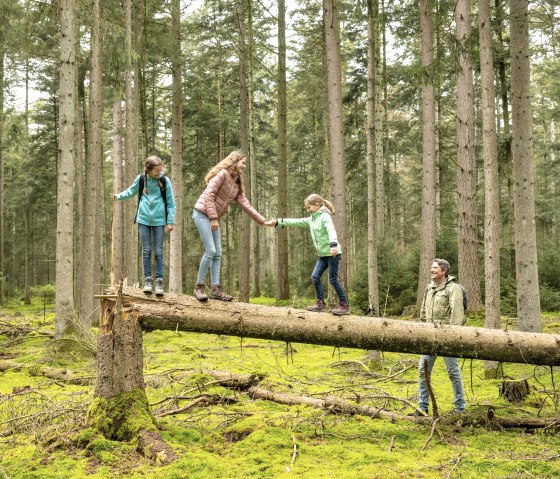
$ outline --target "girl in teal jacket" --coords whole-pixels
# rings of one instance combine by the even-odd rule
[[[329,269],[329,282],[336,292],[339,298],[339,306],[331,310],[332,314],[339,315],[349,315],[349,307],[347,298],[343,288],[338,278],[339,263],[341,258],[342,252],[331,216],[335,212],[332,204],[317,194],[312,194],[304,200],[304,206],[311,216],[297,219],[289,219],[281,218],[269,220],[264,225],[283,227],[287,226],[308,227],[316,250],[319,256],[311,277],[316,291],[316,303],[306,309],[315,312],[321,312],[326,310],[326,305],[324,301],[324,291],[321,281],[322,274]]]
[[[155,295],[164,295],[163,283],[164,271],[163,246],[164,232],[171,232],[174,227],[174,219],[176,207],[170,180],[163,173],[163,162],[158,156],[150,156],[144,161],[145,172],[136,177],[133,183],[127,190],[114,195],[114,200],[124,200],[138,196],[139,200],[135,221],[138,225],[142,246],[142,257],[144,276],[144,292],[152,294],[153,284],[151,263],[152,243],[152,236],[156,270]],[[141,183],[143,191],[139,194]]]

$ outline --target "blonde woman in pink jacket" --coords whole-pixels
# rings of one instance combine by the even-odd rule
[[[205,248],[204,254],[201,259],[194,294],[199,301],[206,301],[209,296],[205,294],[204,287],[205,276],[210,267],[211,287],[210,298],[225,301],[231,301],[233,297],[225,293],[220,283],[220,272],[222,252],[219,218],[225,214],[233,201],[237,202],[244,212],[260,225],[265,224],[265,218],[252,207],[244,192],[244,187],[242,175],[246,168],[246,155],[240,151],[233,151],[225,158],[209,170],[205,177],[206,187],[196,202],[193,212],[193,219],[198,229]]]

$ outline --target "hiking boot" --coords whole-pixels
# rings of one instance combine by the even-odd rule
[[[211,299],[215,299],[223,301],[231,301],[233,300],[233,296],[231,296],[225,293],[221,285],[217,284],[212,286],[210,296]]]
[[[322,312],[326,310],[326,305],[324,301],[320,299],[317,299],[315,304],[307,307],[306,309],[309,311],[314,312]]]
[[[147,276],[149,277],[145,277],[144,281],[143,292],[146,293],[152,293],[153,289],[153,280],[151,276]]]
[[[164,293],[163,282],[163,278],[156,278],[155,287],[155,294],[159,296],[162,296]]]
[[[420,410],[416,410],[412,413],[410,413],[406,416],[413,417],[420,417],[429,415],[428,410],[418,409]]]
[[[200,301],[207,301],[209,296],[205,294],[204,289],[204,284],[202,283],[196,283],[195,285],[194,294],[195,298]]]
[[[331,310],[331,314],[339,316],[345,315],[349,315],[349,307],[347,303],[341,302],[340,303],[338,307]]]

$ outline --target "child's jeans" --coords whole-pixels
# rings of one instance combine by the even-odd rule
[[[222,252],[220,228],[212,231],[211,226],[210,217],[194,208],[193,213],[193,219],[198,229],[205,248],[205,252],[201,259],[197,279],[197,284],[203,284],[209,267],[211,274],[211,285],[220,284],[220,272]]]
[[[321,282],[321,278],[327,267],[329,271],[329,282],[336,292],[341,303],[349,304],[343,288],[339,281],[338,277],[339,263],[341,259],[341,253],[336,256],[327,256],[319,257],[312,274],[311,278],[315,288],[317,299],[324,301],[324,290]]]
[[[153,237],[153,246],[156,270],[156,278],[163,278],[164,272],[163,244],[164,236],[164,230],[165,226],[150,226],[142,224],[138,224],[139,231],[142,245],[142,260],[144,275],[144,277],[151,277],[152,275],[151,261],[152,241],[152,235]]]

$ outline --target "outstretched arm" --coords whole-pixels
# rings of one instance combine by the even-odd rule
[[[140,175],[138,175],[130,187],[122,192],[119,193],[114,195],[113,198],[116,200],[125,200],[130,198],[138,194]]]

